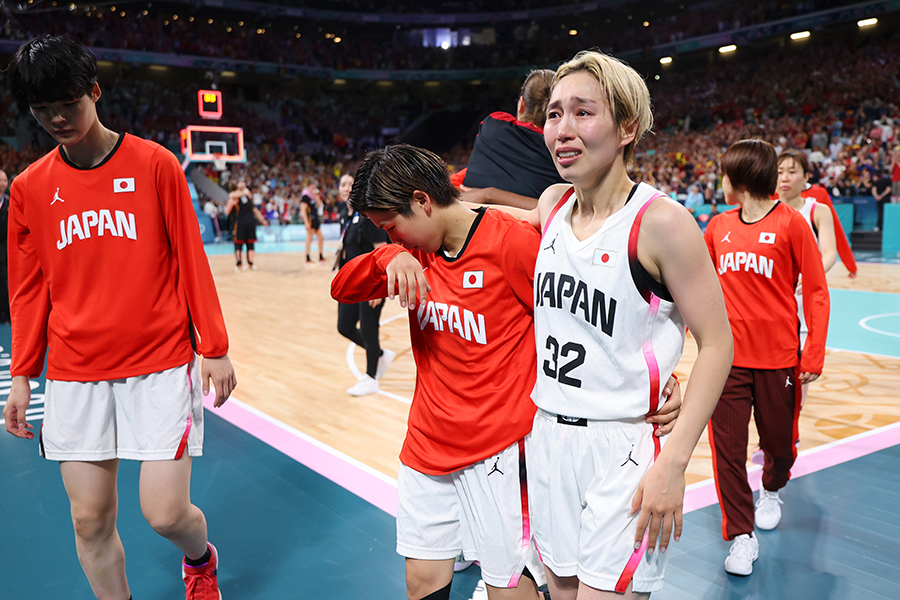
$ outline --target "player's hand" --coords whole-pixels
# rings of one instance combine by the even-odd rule
[[[214,403],[214,407],[218,408],[225,403],[236,386],[236,376],[232,365],[227,355],[219,357],[203,357],[201,364],[201,378],[203,395],[205,396],[209,393],[211,380],[216,392],[216,397]]]
[[[680,385],[677,379],[670,377],[663,390],[664,403],[657,411],[645,419],[646,423],[656,424],[660,426],[655,432],[655,436],[660,437],[669,434],[673,429],[682,407],[682,398]]]
[[[797,295],[801,295],[802,293],[802,275],[798,275],[798,278],[797,283],[795,289],[795,294]]]
[[[819,376],[819,374],[806,372],[801,372],[799,376],[799,380],[801,384],[806,384],[816,380]]]
[[[858,274],[858,272],[849,272],[848,275],[849,278],[853,279],[857,278]]]
[[[421,264],[409,252],[400,252],[387,266],[386,270],[389,298],[393,299],[395,295],[399,297],[401,307],[415,310],[417,298],[420,304],[425,304],[427,293],[432,290],[426,278]]]
[[[26,421],[26,413],[31,397],[31,389],[28,377],[17,376],[12,378],[12,382],[7,402],[3,412],[3,416],[7,432],[19,438],[30,439],[34,438],[33,426]]]
[[[660,552],[665,552],[671,539],[678,541],[681,537],[683,521],[683,503],[685,488],[685,479],[683,470],[674,467],[665,460],[656,460],[641,480],[632,502],[632,515],[640,511],[635,538],[635,550],[639,549],[646,532],[648,536],[648,553],[653,554],[658,539]]]
[[[382,299],[377,299],[369,300],[368,303],[371,309],[377,309],[384,301],[383,297]]]

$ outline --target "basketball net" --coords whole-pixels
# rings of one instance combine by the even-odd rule
[[[226,169],[226,163],[224,159],[224,155],[220,153],[213,153],[213,166],[216,171],[221,172]]]

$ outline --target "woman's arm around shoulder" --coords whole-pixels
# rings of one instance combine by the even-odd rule
[[[564,194],[572,188],[572,184],[556,184],[552,185],[546,189],[538,200],[537,208],[531,213],[526,220],[536,227],[539,231],[543,232],[545,225]]]

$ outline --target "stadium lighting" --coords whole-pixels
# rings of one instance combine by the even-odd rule
[[[669,56],[667,56],[659,59],[660,64],[664,65],[669,64],[673,62],[673,58]]]
[[[576,29],[572,29],[567,33],[571,36],[574,36],[578,34],[578,32]]]
[[[719,53],[720,53],[724,54],[733,52],[737,49],[737,45],[732,44],[730,45],[723,46],[718,49]]]
[[[642,23],[644,27],[649,27],[650,24],[649,21],[645,21]]]
[[[865,19],[858,21],[857,25],[861,28],[869,27],[878,24],[878,18],[868,18],[870,19]]]
[[[335,42],[333,43],[340,43],[342,39],[343,38],[339,37],[336,36],[333,41]]]
[[[791,33],[790,38],[793,40],[798,40],[805,39],[810,37],[810,32],[808,31],[803,31],[799,32]]]

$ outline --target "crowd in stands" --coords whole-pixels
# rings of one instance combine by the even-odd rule
[[[850,4],[847,0],[809,0],[738,3],[723,1],[685,2],[680,5],[662,4],[653,8],[606,7],[570,19],[570,26],[558,27],[559,18],[553,18],[547,26],[514,20],[471,25],[476,30],[490,24],[497,42],[491,45],[461,45],[447,49],[417,45],[415,37],[401,34],[423,26],[403,26],[395,37],[392,25],[366,22],[354,26],[341,22],[318,22],[246,12],[229,18],[210,17],[205,13],[192,16],[192,6],[181,6],[181,14],[170,5],[141,7],[80,5],[73,11],[15,11],[4,7],[6,23],[1,35],[7,39],[24,40],[46,32],[72,35],[89,46],[275,63],[335,69],[422,70],[450,70],[539,65],[552,68],[586,47],[598,45],[612,53],[634,50]],[[446,4],[458,14],[483,11],[521,10],[520,2],[469,2]],[[402,5],[377,5],[370,2],[352,2],[348,6],[369,6],[371,11],[404,12]],[[410,12],[422,12],[424,4],[409,5]],[[569,35],[570,28],[583,28],[578,35]],[[535,3],[544,8],[552,4],[544,0]]]
[[[813,169],[812,181],[821,183],[835,196],[871,195],[872,184],[894,165],[893,148],[900,144],[900,34],[889,34],[787,49],[752,60],[721,60],[701,68],[663,73],[661,79],[648,81],[654,106],[655,130],[638,145],[632,176],[662,188],[683,201],[714,203],[720,198],[718,161],[724,149],[741,138],[762,137],[780,149],[806,149]],[[326,220],[341,216],[335,191],[340,173],[351,172],[364,150],[382,145],[431,109],[513,111],[512,101],[490,86],[477,88],[443,84],[439,93],[425,98],[374,86],[340,91],[327,86],[301,94],[277,82],[261,88],[261,97],[251,102],[233,94],[227,96],[226,117],[220,124],[243,126],[249,154],[247,166],[232,172],[208,168],[213,178],[245,178],[278,222],[299,222],[299,192],[309,181],[315,181],[322,193]],[[196,83],[156,82],[121,78],[104,87],[99,109],[104,122],[116,131],[128,131],[177,149],[179,129],[196,122]],[[27,115],[20,115],[7,90],[0,84],[0,136],[19,139],[17,146],[0,143],[0,167],[14,175],[49,149],[50,140]],[[454,170],[465,167],[472,139],[442,154]],[[727,8],[746,19],[768,18],[764,8]],[[24,144],[22,127],[31,129]]]

